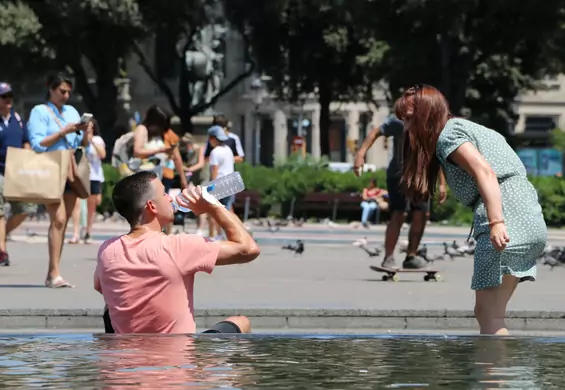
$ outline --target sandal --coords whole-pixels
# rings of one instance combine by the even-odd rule
[[[79,244],[80,240],[78,238],[74,238],[67,241],[68,244],[76,245],[74,244]]]
[[[47,278],[44,285],[48,288],[74,288],[75,286],[64,280],[61,276],[57,276],[56,278],[52,279]]]
[[[7,252],[1,251],[0,252],[0,266],[10,266],[9,256]]]
[[[90,234],[87,232],[84,236],[83,241],[84,239],[84,244],[89,244],[90,242],[89,243],[90,238]]]

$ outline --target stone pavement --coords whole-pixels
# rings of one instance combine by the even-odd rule
[[[297,257],[275,245],[262,244],[262,255],[250,264],[217,268],[212,275],[201,274],[197,278],[195,290],[198,326],[205,327],[228,315],[237,313],[249,315],[256,329],[315,329],[370,330],[477,329],[472,314],[474,296],[469,287],[472,270],[472,257],[460,258],[453,261],[438,261],[433,265],[440,270],[443,280],[439,282],[424,282],[421,274],[400,274],[400,282],[381,282],[381,275],[370,270],[368,266],[380,262],[380,258],[371,258],[350,243],[364,234],[382,241],[382,228],[373,229],[370,236],[363,231],[327,229],[309,227],[298,232],[283,232],[293,239],[311,234],[323,240],[324,235],[341,235],[343,245],[329,240],[328,245],[306,245],[305,255]],[[92,288],[92,275],[95,267],[98,245],[66,245],[62,262],[63,276],[76,285],[75,289],[50,290],[43,287],[47,263],[46,244],[37,224],[26,223],[26,227],[41,235],[34,237],[15,234],[16,241],[9,244],[13,266],[0,268],[0,329],[39,328],[81,328],[86,329],[99,328],[103,299]],[[511,303],[510,327],[524,331],[562,331],[565,327],[562,285],[565,280],[565,268],[550,269],[541,265],[538,269],[538,282],[521,284]],[[466,229],[440,227],[427,230],[435,236],[425,238],[439,242],[451,240],[456,233],[466,237]],[[104,234],[117,234],[126,230],[124,225],[109,225],[103,229],[101,224],[96,228]],[[560,231],[551,231],[552,243],[565,242],[565,234]],[[258,237],[282,234],[255,232]]]

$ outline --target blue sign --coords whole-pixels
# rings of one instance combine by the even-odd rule
[[[525,167],[528,175],[538,175],[538,149],[528,149],[524,148],[517,151],[518,155]]]
[[[539,149],[539,176],[552,176],[561,175],[563,171],[563,157],[561,152],[555,149]]]
[[[563,155],[559,150],[550,148],[542,149],[525,148],[517,151],[518,155],[525,167],[528,174],[535,176],[551,176],[562,175],[563,171]]]

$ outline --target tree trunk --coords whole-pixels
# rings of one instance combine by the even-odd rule
[[[97,78],[97,87],[98,91],[94,106],[91,109],[98,122],[100,134],[105,141],[107,149],[111,151],[118,135],[115,130],[116,123],[118,116],[116,111],[122,109],[122,107],[118,107],[118,92],[115,84],[114,75],[100,73]],[[110,156],[109,152],[106,156]]]
[[[191,95],[189,89],[189,75],[183,60],[181,66],[181,72],[179,82],[179,102],[180,110],[179,114],[181,123],[181,128],[183,133],[187,132],[192,133],[193,129],[191,117]]]
[[[319,128],[320,126],[320,145],[321,155],[329,157],[330,153],[330,140],[329,131],[331,123],[331,117],[330,106],[332,98],[331,89],[326,85],[320,85],[319,90],[320,117]]]

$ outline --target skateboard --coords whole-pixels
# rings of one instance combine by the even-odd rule
[[[395,282],[399,281],[399,276],[396,274],[404,272],[408,273],[426,273],[423,278],[425,282],[432,280],[436,281],[440,281],[442,277],[438,274],[439,270],[421,269],[414,269],[392,268],[385,268],[378,266],[370,266],[371,269],[377,272],[386,273],[382,276],[382,280],[385,281],[391,280]]]

